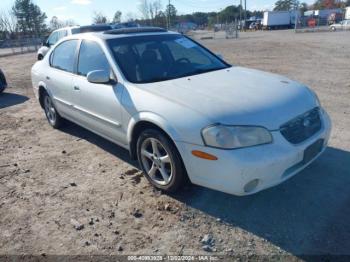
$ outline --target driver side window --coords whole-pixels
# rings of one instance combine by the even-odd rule
[[[85,76],[87,76],[88,73],[92,71],[99,70],[103,70],[109,72],[110,72],[110,66],[108,61],[103,51],[99,45],[99,44],[93,41],[85,40],[83,40],[81,44],[78,63],[78,75]]]

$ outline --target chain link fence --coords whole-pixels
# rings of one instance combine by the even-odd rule
[[[0,57],[3,56],[7,56],[31,52],[36,52],[40,47],[43,41],[43,39],[39,38],[22,38],[18,39],[12,39],[0,40]]]
[[[296,25],[295,24],[295,29],[297,33],[308,32],[314,32],[337,31],[349,31],[350,29],[350,20],[345,20],[343,19],[343,15],[333,14],[335,15],[331,15],[328,17],[324,17],[310,16],[300,17],[296,20],[298,21]]]
[[[190,30],[184,33],[185,35],[195,39],[198,40],[222,39],[232,39],[239,38],[239,29],[237,23],[228,23],[226,24],[218,24],[213,27],[213,29],[201,30]]]

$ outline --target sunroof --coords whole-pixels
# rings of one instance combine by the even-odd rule
[[[109,30],[104,32],[104,34],[124,34],[139,33],[156,32],[167,32],[167,30],[163,28],[157,27],[135,27],[131,28],[124,28]]]

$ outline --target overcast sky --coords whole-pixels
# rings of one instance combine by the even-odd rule
[[[33,0],[47,15],[49,19],[54,15],[61,19],[72,19],[77,23],[81,25],[91,23],[91,18],[94,11],[99,11],[106,15],[111,19],[116,10],[120,10],[123,14],[122,18],[124,21],[127,17],[127,14],[132,14],[133,18],[141,16],[138,10],[139,0]],[[241,0],[171,0],[171,3],[174,4],[180,14],[191,13],[197,11],[202,11],[206,12],[211,11],[218,11],[227,6],[233,4],[238,5]],[[268,10],[272,9],[276,0],[247,0],[247,8],[250,10]],[[14,0],[0,0],[0,10],[5,10],[10,8],[13,4]],[[164,9],[168,1],[169,0],[161,0]],[[311,3],[315,0],[307,0],[305,2]]]

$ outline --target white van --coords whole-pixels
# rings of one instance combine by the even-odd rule
[[[68,27],[59,29],[52,32],[45,42],[44,42],[42,47],[38,50],[37,57],[38,60],[42,60],[50,48],[52,46],[58,42],[61,38],[74,34],[74,29],[78,29],[79,27],[77,26],[73,26],[75,27]]]
[[[76,26],[68,27],[58,29],[52,32],[45,42],[43,43],[42,47],[38,50],[37,55],[37,59],[41,61],[51,47],[64,37],[71,35],[81,33],[92,32],[105,31],[110,30],[113,28],[109,25],[99,24],[101,25]]]

